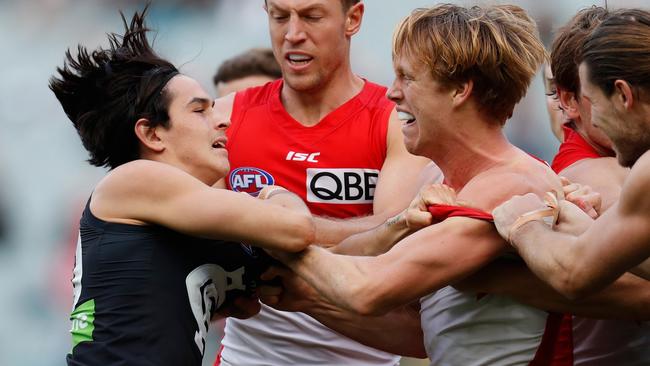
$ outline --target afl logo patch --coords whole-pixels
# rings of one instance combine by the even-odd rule
[[[232,190],[238,192],[245,192],[253,196],[257,196],[264,186],[273,185],[275,181],[272,175],[264,170],[252,167],[241,167],[232,171],[229,176],[229,182]]]

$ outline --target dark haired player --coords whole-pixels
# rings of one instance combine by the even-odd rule
[[[200,365],[205,346],[205,338],[210,318],[218,311],[246,317],[260,310],[256,298],[236,296],[236,292],[249,293],[257,280],[254,259],[246,247],[229,241],[242,241],[265,248],[299,251],[312,242],[315,235],[312,219],[301,200],[281,187],[268,187],[257,198],[211,187],[229,171],[225,129],[230,124],[217,114],[213,100],[196,81],[180,73],[172,64],[156,55],[148,43],[144,23],[146,9],[140,14],[136,13],[125,31],[124,35],[111,34],[109,47],[90,53],[81,45],[75,58],[67,51],[65,63],[49,85],[77,130],[94,166],[108,166],[111,170],[97,185],[82,215],[73,281],[75,300],[71,317],[73,346],[67,357],[68,365]]]

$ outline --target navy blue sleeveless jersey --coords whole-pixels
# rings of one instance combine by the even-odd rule
[[[236,296],[247,296],[253,292],[260,274],[267,262],[266,257],[254,249],[238,243],[200,239],[181,234],[159,226],[141,226],[106,222],[94,217],[87,204],[81,219],[73,281],[75,298],[73,311],[70,318],[73,347],[67,358],[68,365],[200,365],[205,347],[205,340],[211,315],[218,309]]]

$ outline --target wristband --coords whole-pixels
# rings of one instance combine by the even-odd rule
[[[279,186],[271,189],[266,192],[266,195],[264,199],[267,200],[273,196],[274,195],[280,194],[283,193],[291,193],[291,192],[284,188]]]
[[[508,231],[508,236],[507,241],[512,245],[512,238],[515,232],[525,224],[532,221],[539,221],[548,225],[552,228],[557,222],[559,214],[559,204],[557,196],[561,193],[555,192],[547,192],[545,195],[544,200],[547,206],[546,208],[538,209],[525,213],[518,217]]]

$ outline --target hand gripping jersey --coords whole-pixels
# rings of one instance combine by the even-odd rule
[[[313,214],[341,218],[372,214],[372,204],[377,177],[385,159],[388,121],[394,105],[385,97],[387,89],[366,81],[363,91],[329,114],[313,127],[305,127],[291,117],[285,110],[280,100],[281,80],[236,94],[227,144],[231,166],[227,184],[231,190],[256,194],[264,185],[275,184],[283,186],[297,194],[305,201]],[[302,313],[280,312],[264,306],[260,314],[248,320],[228,319],[221,357],[222,365],[394,365],[398,362],[398,357],[362,345],[328,329],[312,318]]]
[[[625,320],[600,320],[568,316],[563,320],[567,325],[573,328],[574,354],[574,361],[576,366],[598,366],[621,365],[632,366],[639,365],[650,365],[650,327],[647,322],[637,322]],[[560,175],[563,170],[581,160],[601,157],[593,147],[579,134],[567,125],[563,126],[565,141],[561,145],[552,165],[554,171]]]
[[[241,244],[193,238],[158,226],[141,226],[106,222],[94,217],[87,204],[81,219],[73,281],[74,289],[74,307],[70,318],[73,343],[72,350],[67,356],[67,365],[201,365],[210,318],[215,311],[229,302],[236,296],[253,293],[260,273],[264,269],[252,249]]]

